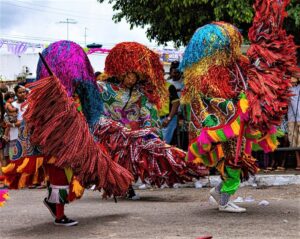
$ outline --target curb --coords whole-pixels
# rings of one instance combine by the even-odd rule
[[[259,187],[280,186],[293,185],[300,185],[300,175],[291,174],[287,174],[279,175],[281,174],[277,174],[275,175],[256,175],[252,177],[250,177],[248,181],[244,182],[242,182],[240,186],[242,187],[246,186]],[[174,185],[174,187],[187,187],[185,188],[194,187],[198,188],[205,187],[214,187],[218,185],[221,181],[220,176],[207,176],[209,177],[205,178],[199,180],[194,183],[180,184]]]
[[[250,186],[255,187],[262,187],[279,186],[296,185],[300,185],[300,175],[292,174],[276,174],[274,175],[257,175],[250,177],[248,181],[244,182],[241,183],[240,187]],[[174,184],[173,188],[196,188],[198,189],[204,187],[214,187],[218,185],[221,181],[221,180],[220,176],[216,175],[218,176],[209,176],[205,178],[201,178],[200,180],[195,180],[194,182],[190,182],[183,184]],[[134,186],[134,188],[143,190],[146,189],[150,188],[150,186],[143,185],[141,181],[138,181]],[[164,186],[161,187],[164,188]]]

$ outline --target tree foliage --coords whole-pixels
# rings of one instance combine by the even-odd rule
[[[130,25],[131,29],[137,26],[148,29],[146,31],[147,37],[151,40],[155,40],[160,44],[164,44],[172,40],[177,46],[187,44],[196,29],[201,26],[208,23],[221,20],[232,23],[243,30],[243,34],[246,36],[254,15],[252,6],[255,0],[166,0],[106,0],[109,4],[113,4],[113,10],[116,12],[112,19],[116,22],[120,22],[124,18]],[[286,21],[286,26],[289,32],[293,34],[299,42],[300,34],[300,5],[299,0],[291,0],[288,10],[289,16]],[[97,0],[102,4],[105,0]]]

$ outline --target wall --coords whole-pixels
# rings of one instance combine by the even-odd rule
[[[29,78],[33,78],[36,77],[36,73],[37,63],[39,59],[38,53],[28,53],[24,54],[20,55],[22,56],[17,56],[13,54],[0,54],[0,75],[10,81],[16,80],[17,75],[19,75],[23,70],[23,66],[27,66],[32,74]],[[105,54],[91,54],[93,55],[88,55],[88,56],[95,71],[99,71],[103,72],[104,68],[105,59],[107,55]]]
[[[23,71],[23,67],[25,66],[29,67],[30,73],[32,73],[33,74],[28,77],[33,78],[37,77],[36,76],[36,72],[37,64],[39,58],[38,53],[27,53],[25,54],[20,55],[22,56],[18,56],[11,54],[0,54],[0,75],[5,76],[3,77],[10,81],[16,80],[17,75],[21,73]],[[96,53],[88,55],[88,57],[94,69],[94,71],[99,71],[103,72],[104,71],[104,67],[105,61],[107,54],[103,54]],[[164,65],[164,68],[167,73],[169,70],[169,65]]]

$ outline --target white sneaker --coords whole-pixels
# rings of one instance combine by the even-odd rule
[[[212,196],[209,196],[209,197],[208,201],[210,205],[214,206],[218,206],[219,205],[216,201]]]
[[[218,190],[217,192],[215,188],[213,188],[210,190],[210,194],[215,201],[215,202],[218,206],[220,201],[221,195],[222,194],[218,192]]]
[[[140,197],[137,193],[136,195],[128,199],[134,200],[132,201],[139,200],[140,200]]]
[[[203,186],[200,180],[196,180],[198,181],[195,181],[194,185],[196,189],[199,189],[203,187]]]
[[[147,185],[145,184],[141,184],[138,188],[141,190],[146,190],[147,189]]]
[[[238,213],[246,212],[246,209],[238,206],[236,205],[232,202],[229,202],[224,206],[219,205],[219,211],[227,212]]]

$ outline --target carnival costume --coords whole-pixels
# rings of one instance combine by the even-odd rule
[[[133,179],[128,171],[112,160],[111,156],[103,144],[95,141],[93,136],[90,132],[91,125],[99,119],[102,108],[102,102],[97,100],[98,92],[91,90],[82,95],[79,108],[77,102],[71,97],[76,95],[76,90],[97,89],[93,76],[93,70],[85,53],[81,47],[74,43],[66,41],[61,41],[52,44],[44,50],[41,57],[46,61],[39,60],[37,71],[37,81],[28,86],[32,88],[26,103],[28,107],[24,114],[25,126],[31,144],[39,147],[39,151],[32,155],[24,151],[21,158],[12,161],[9,165],[3,168],[3,172],[6,178],[6,182],[10,188],[20,188],[30,185],[34,182],[41,182],[47,175],[49,182],[49,196],[43,201],[55,217],[61,221],[66,222],[63,210],[63,205],[68,202],[81,197],[85,188],[94,185],[96,189],[103,189],[106,195],[124,195]],[[47,61],[51,67],[46,67]]]
[[[194,164],[185,162],[185,152],[175,147],[168,145],[160,139],[160,125],[157,114],[157,107],[160,107],[168,96],[168,92],[163,75],[163,67],[159,60],[159,56],[143,45],[135,42],[124,42],[116,45],[110,52],[106,59],[105,66],[105,77],[102,81],[98,82],[101,98],[103,102],[104,114],[105,118],[101,119],[95,128],[94,135],[99,135],[98,139],[108,147],[115,157],[118,162],[132,173],[136,181],[139,177],[143,182],[160,187],[164,183],[171,186],[175,183],[182,183],[187,181],[191,181],[193,177],[198,177],[204,175],[205,171],[200,167],[195,166]],[[130,73],[135,73],[138,79],[135,85],[131,89],[123,85],[124,77]],[[108,121],[108,118],[114,120],[114,122]]]
[[[230,24],[223,22],[216,22],[203,26],[195,32],[186,49],[180,67],[184,74],[185,86],[182,95],[182,102],[190,106],[190,144],[188,154],[189,161],[210,167],[216,167],[220,172],[223,182],[211,191],[211,195],[219,204],[219,210],[237,212],[242,212],[246,210],[239,207],[229,201],[229,197],[234,194],[239,187],[241,180],[246,180],[250,174],[255,174],[258,170],[254,159],[251,155],[252,150],[263,149],[266,153],[275,150],[277,146],[277,134],[275,126],[279,125],[283,115],[286,114],[290,95],[289,90],[291,72],[296,70],[295,45],[291,36],[287,36],[285,30],[282,29],[283,20],[286,15],[285,8],[289,1],[257,0],[255,6],[256,14],[253,25],[249,31],[249,39],[252,44],[245,57],[241,53],[242,37],[237,28]]]
[[[9,198],[8,194],[8,190],[6,189],[0,189],[0,207],[2,207],[5,203],[8,198]]]
[[[51,183],[50,192],[47,202],[57,202],[64,203],[81,196],[84,188],[95,184],[97,189],[103,188],[106,195],[124,195],[132,180],[131,174],[119,165],[123,165],[131,171],[136,179],[140,177],[146,182],[160,186],[165,182],[171,185],[176,182],[184,182],[200,175],[196,168],[192,169],[184,163],[185,152],[167,145],[156,136],[154,127],[141,130],[130,130],[120,123],[114,121],[103,114],[103,103],[99,89],[93,76],[93,70],[87,57],[81,47],[71,41],[60,41],[52,44],[44,50],[42,55],[51,68],[49,70],[40,59],[37,71],[38,80],[30,85],[32,89],[27,102],[28,108],[24,115],[28,135],[32,144],[39,147],[40,151],[39,155],[27,156],[25,152],[23,157],[11,162],[4,170],[8,185],[12,188],[21,188],[32,184],[33,179],[39,182],[45,178],[44,169],[51,182],[60,177],[62,182]],[[51,179],[50,173],[60,175]],[[53,195],[54,191],[58,192]]]

